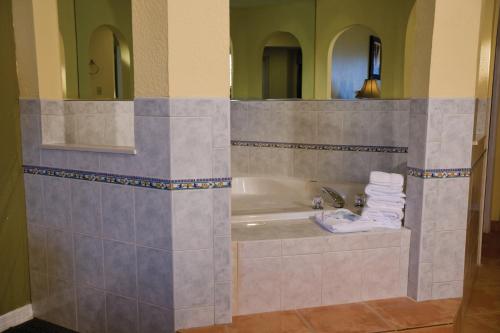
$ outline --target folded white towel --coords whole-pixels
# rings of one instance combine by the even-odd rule
[[[315,215],[315,221],[323,228],[328,231],[332,233],[343,233],[364,232],[372,230],[374,227],[374,223],[368,220],[362,219],[361,216],[357,215],[346,209],[340,209],[333,212],[326,213],[324,212]]]
[[[403,210],[399,209],[384,209],[368,208],[364,208],[362,214],[363,218],[372,220],[376,222],[396,221],[400,222],[404,218],[404,214]]]
[[[375,197],[369,196],[367,199],[366,206],[371,208],[390,209],[403,209],[405,205],[405,199],[403,198],[384,196],[386,197]]]
[[[374,224],[377,228],[394,229],[400,229],[402,226],[402,222],[399,220],[386,220],[388,221],[380,222],[374,222]]]
[[[375,219],[368,215],[366,216],[359,216],[346,209],[340,209],[333,212],[316,214],[315,217],[315,221],[324,229],[332,233],[346,233],[365,232],[370,231],[376,228],[397,229],[401,228],[401,219],[393,219],[386,217],[385,218],[379,217]]]
[[[407,196],[403,193],[403,187],[401,186],[387,186],[371,184],[368,184],[365,189],[365,193],[370,196],[392,196],[401,197],[403,198]]]
[[[370,182],[371,184],[388,186],[403,186],[404,184],[404,178],[402,175],[393,173],[388,173],[377,171],[372,171],[370,174]]]

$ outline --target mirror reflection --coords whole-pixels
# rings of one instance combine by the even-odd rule
[[[405,97],[405,68],[410,68],[406,53],[407,38],[413,36],[414,24],[408,24],[415,0],[382,0],[376,1],[346,0],[231,0],[231,98],[243,100],[276,99],[341,99],[374,98],[396,99]]]
[[[59,22],[60,33],[63,92],[66,99],[87,99],[94,100],[133,99],[133,79],[131,5],[130,0],[58,0]]]

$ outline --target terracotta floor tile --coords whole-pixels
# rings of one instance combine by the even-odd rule
[[[500,313],[495,314],[486,314],[466,316],[463,323],[463,332],[466,333],[494,332],[500,332]]]
[[[472,293],[467,310],[467,313],[472,314],[485,313],[500,312],[500,286],[482,285],[474,285]]]
[[[310,331],[297,314],[293,311],[287,311],[283,312],[279,312],[233,317],[233,323],[227,327],[227,333],[309,333]]]
[[[219,325],[215,326],[214,326],[202,328],[197,328],[182,330],[178,331],[178,333],[226,333],[226,329],[225,326]]]
[[[298,311],[310,325],[316,333],[334,333],[341,332],[345,333],[354,332],[358,333],[379,332],[389,331],[393,329],[368,307],[363,304],[353,304],[333,306],[299,310]]]
[[[399,331],[401,333],[453,333],[455,328],[451,325],[446,325],[444,326],[439,326],[422,328]]]
[[[449,324],[454,322],[460,303],[459,299],[418,302],[416,302],[408,298],[399,298],[395,299],[383,300],[367,302],[366,304],[388,321],[395,325],[397,329],[404,329],[438,325]]]

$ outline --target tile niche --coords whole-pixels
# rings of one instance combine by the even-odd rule
[[[42,146],[46,148],[67,149],[97,150],[104,150],[134,153],[134,108],[133,101],[46,101],[41,101]]]

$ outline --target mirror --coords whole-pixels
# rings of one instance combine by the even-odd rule
[[[409,26],[408,22],[415,0],[349,0],[230,0],[231,28],[231,98],[243,100],[278,99],[341,99],[374,98],[395,99],[404,97],[405,85],[405,68],[410,60],[405,54]]]
[[[264,47],[263,54],[263,63],[262,65],[263,73],[262,77],[263,99],[280,99],[301,98],[302,94],[302,52],[299,42],[294,36],[289,33],[283,32],[278,32],[270,36]]]
[[[132,44],[131,5],[130,0],[58,0],[59,27],[60,33],[63,92],[66,99],[111,100],[115,99],[128,100],[133,98],[133,77]]]

